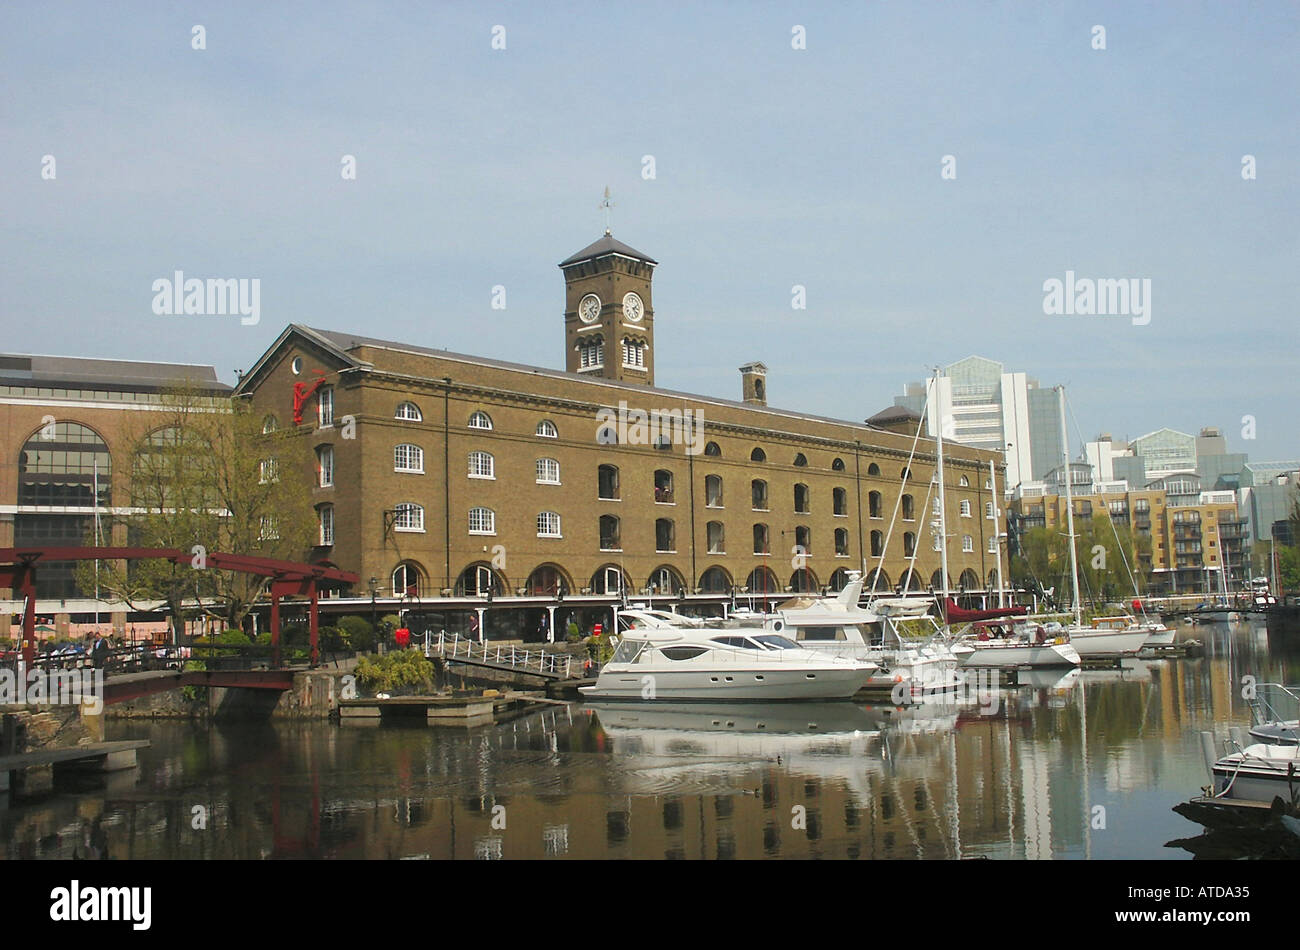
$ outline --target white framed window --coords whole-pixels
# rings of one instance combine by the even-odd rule
[[[396,446],[394,452],[394,469],[398,472],[423,473],[423,449],[417,445],[404,443]]]
[[[540,512],[537,517],[537,537],[556,538],[561,537],[560,524],[560,515],[554,512]]]
[[[590,368],[603,366],[603,343],[598,340],[579,343],[580,368]]]
[[[494,479],[494,457],[488,452],[476,451],[469,454],[468,476],[472,478]]]
[[[328,445],[317,448],[318,470],[318,486],[324,488],[333,486],[334,464],[334,452],[333,447]]]
[[[995,519],[994,502],[985,502],[985,519]]]
[[[408,421],[422,421],[422,414],[420,409],[415,403],[408,401],[403,401],[396,406],[395,418]]]
[[[560,484],[560,467],[558,461],[550,458],[541,458],[536,460],[536,483],[541,484]]]
[[[262,459],[259,464],[259,483],[264,484],[278,482],[279,478],[278,465],[278,460],[273,457],[265,459]]]
[[[959,481],[959,487],[969,487],[970,484],[968,476],[962,475]]]
[[[323,505],[318,510],[319,542],[321,546],[332,546],[334,542],[334,512],[333,505]]]
[[[490,535],[495,534],[495,514],[493,510],[487,508],[478,507],[469,509],[469,534]]]
[[[395,596],[404,596],[408,595],[419,596],[423,585],[420,571],[415,565],[407,562],[398,565],[392,576],[392,591]]]
[[[548,438],[558,438],[558,432],[556,427],[550,420],[544,420],[538,423],[535,434],[539,437]]]
[[[942,540],[940,535],[936,532],[932,534],[932,550],[937,552],[942,550]]]
[[[395,506],[395,515],[393,526],[395,531],[412,532],[424,532],[424,508],[416,503],[400,503]]]
[[[477,429],[488,430],[493,430],[493,424],[491,418],[484,412],[480,410],[476,410],[470,417],[468,423],[468,427]]]
[[[279,424],[275,415],[269,415],[265,417],[262,428],[262,434],[269,434],[278,430]]]
[[[962,500],[960,503],[960,517],[972,517],[972,508],[969,500]]]
[[[318,410],[318,424],[320,428],[332,427],[334,418],[334,392],[333,387],[322,387],[318,392],[317,406]]]
[[[998,552],[998,539],[996,535],[988,537],[988,553],[995,554]]]
[[[962,548],[963,552],[970,553],[974,551],[974,546],[973,537],[970,535],[963,535]]]
[[[259,532],[259,540],[264,541],[280,539],[278,528],[278,522],[274,515],[265,515],[260,517]]]

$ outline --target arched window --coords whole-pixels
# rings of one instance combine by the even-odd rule
[[[723,481],[721,476],[714,474],[706,476],[705,481],[706,507],[716,508],[720,508],[724,507],[723,500]]]
[[[620,593],[629,587],[628,579],[621,569],[614,566],[608,565],[597,570],[591,579],[591,589],[598,594],[611,595]]]
[[[794,511],[797,513],[809,513],[810,509],[810,499],[808,486],[800,483],[794,486]]]
[[[656,503],[667,504],[675,504],[673,472],[666,470],[655,470],[654,475],[654,498]]]
[[[410,532],[424,532],[424,508],[417,504],[408,502],[396,504],[394,511],[394,519],[393,526],[395,531]]]
[[[541,484],[551,484],[556,485],[561,484],[560,477],[560,466],[558,460],[547,458],[536,459],[536,483]]]
[[[837,516],[847,516],[847,494],[846,489],[839,487],[832,488],[833,500],[833,514]]]
[[[767,485],[766,481],[759,479],[754,479],[751,484],[751,497],[753,510],[768,510],[768,502]]]
[[[969,479],[966,475],[962,475],[959,480],[959,487],[969,487],[970,483]]]
[[[265,416],[263,421],[262,430],[262,434],[271,434],[279,429],[278,420],[274,414]]]
[[[763,449],[756,447],[751,451],[751,461],[758,462],[766,462],[766,455]]]
[[[770,553],[769,537],[769,530],[767,524],[753,524],[753,553],[757,555]]]
[[[423,460],[423,451],[421,447],[413,444],[405,443],[395,446],[394,455],[394,468],[395,472],[424,473]]]
[[[538,514],[537,519],[537,536],[544,538],[561,538],[561,523],[559,513],[545,511]]]
[[[849,552],[849,534],[846,528],[837,528],[834,533],[835,547],[835,552],[836,556],[848,556]]]
[[[903,536],[903,549],[904,557],[910,558],[915,554],[916,548],[916,535],[911,532],[905,532]]]
[[[620,519],[612,515],[602,515],[599,520],[599,545],[601,550],[610,551],[621,550]]]
[[[459,575],[455,587],[455,595],[460,596],[485,596],[489,593],[499,596],[503,591],[503,586],[499,577],[489,564],[480,562],[470,565]]]
[[[892,587],[888,574],[882,570],[874,567],[865,577],[863,589],[864,593],[872,591],[874,586],[874,590],[878,592],[890,590]]]
[[[914,590],[919,591],[921,588],[921,582],[920,575],[913,569],[908,569],[900,579],[899,586],[900,591],[905,592]]]
[[[935,590],[939,590],[944,587],[943,574],[941,570],[935,570],[932,575],[929,582],[929,586]]]
[[[776,577],[768,567],[757,567],[749,574],[746,584],[750,593],[776,593],[779,589]]]
[[[837,592],[842,591],[849,581],[848,572],[846,568],[841,567],[835,570],[828,580],[828,587],[833,592]]]
[[[398,404],[395,411],[395,418],[401,420],[418,422],[423,420],[421,411],[417,405],[410,401],[403,401]]]
[[[676,595],[684,589],[685,585],[681,577],[672,567],[665,565],[654,570],[648,579],[647,586],[652,593]]]
[[[713,441],[709,441],[706,445],[704,451],[704,455],[714,457],[721,457],[721,451],[719,445]]]
[[[872,490],[869,494],[869,518],[882,518],[882,496],[880,492]]]
[[[802,453],[797,453],[792,464],[796,467],[806,467],[808,463],[806,456]]]
[[[603,366],[603,338],[599,335],[583,339],[577,345],[579,356],[580,369],[594,368]]]
[[[731,588],[731,581],[726,571],[720,567],[715,566],[708,569],[701,575],[699,587],[703,593],[728,593]]]
[[[494,479],[494,458],[490,453],[479,451],[469,453],[468,475],[472,478]]]
[[[871,556],[876,557],[880,557],[883,551],[883,533],[877,529],[870,532],[870,542]]]
[[[971,569],[967,569],[960,574],[959,585],[962,590],[976,590],[980,585],[979,579],[977,573]]]
[[[485,430],[493,430],[493,422],[488,414],[480,410],[476,410],[470,417],[468,423],[469,428]]]
[[[619,469],[613,465],[603,464],[598,467],[598,498],[602,500],[620,500],[619,485]]]
[[[902,497],[902,516],[903,520],[915,520],[915,514],[913,496],[905,493]]]
[[[645,355],[646,343],[625,337],[622,341],[623,363],[624,367],[641,368],[645,366]]]
[[[725,529],[722,522],[712,521],[706,525],[707,549],[708,554],[725,554]]]
[[[811,534],[809,526],[795,526],[795,545],[798,551],[794,553],[808,554],[811,553]]]
[[[841,472],[845,470],[845,464],[842,458],[837,457],[832,460],[832,470],[835,471]]]
[[[571,590],[569,582],[561,570],[552,565],[543,565],[534,569],[526,581],[526,589],[529,595],[556,595],[562,590]]]
[[[558,438],[558,432],[556,427],[550,420],[544,420],[538,423],[535,433],[537,437],[550,438]]]
[[[495,512],[491,509],[479,507],[469,509],[469,534],[474,535],[495,535]]]
[[[794,571],[787,587],[794,593],[818,593],[819,589],[815,574],[809,568],[801,568]]]
[[[395,597],[402,597],[406,596],[419,597],[424,593],[425,583],[424,573],[419,566],[412,562],[402,562],[397,566],[392,575],[392,592]]]
[[[881,472],[879,465],[873,462],[868,465],[867,474],[870,476],[879,476]]]
[[[656,552],[664,553],[675,553],[675,528],[674,523],[671,519],[660,518],[655,521]]]
[[[23,445],[17,457],[17,510],[13,517],[13,543],[18,546],[61,547],[92,543],[95,521],[92,509],[97,505],[106,509],[111,501],[112,462],[106,442],[93,430],[79,423],[51,422],[37,430]],[[94,596],[93,583],[87,591],[78,582],[78,562],[52,562],[41,559],[36,575],[36,596],[40,599],[62,599]],[[74,514],[26,511],[29,506],[80,508],[90,513]],[[112,544],[107,527],[103,530],[103,543]]]

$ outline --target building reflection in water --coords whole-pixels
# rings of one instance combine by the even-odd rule
[[[221,858],[307,857],[503,859],[586,858],[752,859],[817,857],[879,859],[1184,857],[1161,846],[1197,830],[1169,810],[1207,783],[1197,735],[1250,721],[1241,680],[1295,682],[1299,637],[1253,625],[1208,625],[1181,631],[1205,644],[1204,658],[1126,661],[1119,669],[1054,674],[1004,692],[989,706],[930,703],[904,709],[845,703],[670,707],[620,704],[556,707],[518,720],[468,731],[297,724],[198,727],[188,723],[112,722],[112,738],[150,737],[138,770],[0,810],[4,857]]]

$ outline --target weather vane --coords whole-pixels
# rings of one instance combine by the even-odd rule
[[[610,190],[607,185],[604,190],[604,197],[599,207],[605,210],[605,235],[611,235],[610,220],[610,209],[615,206],[611,199]]]

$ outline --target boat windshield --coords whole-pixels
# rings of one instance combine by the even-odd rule
[[[643,640],[624,639],[617,647],[610,661],[612,663],[632,663],[647,643]]]
[[[764,634],[754,637],[757,641],[771,648],[786,650],[787,649],[800,649],[799,644],[786,637],[775,634]]]
[[[760,650],[765,649],[753,640],[746,637],[738,636],[724,636],[712,638],[714,642],[730,646],[753,650]]]

